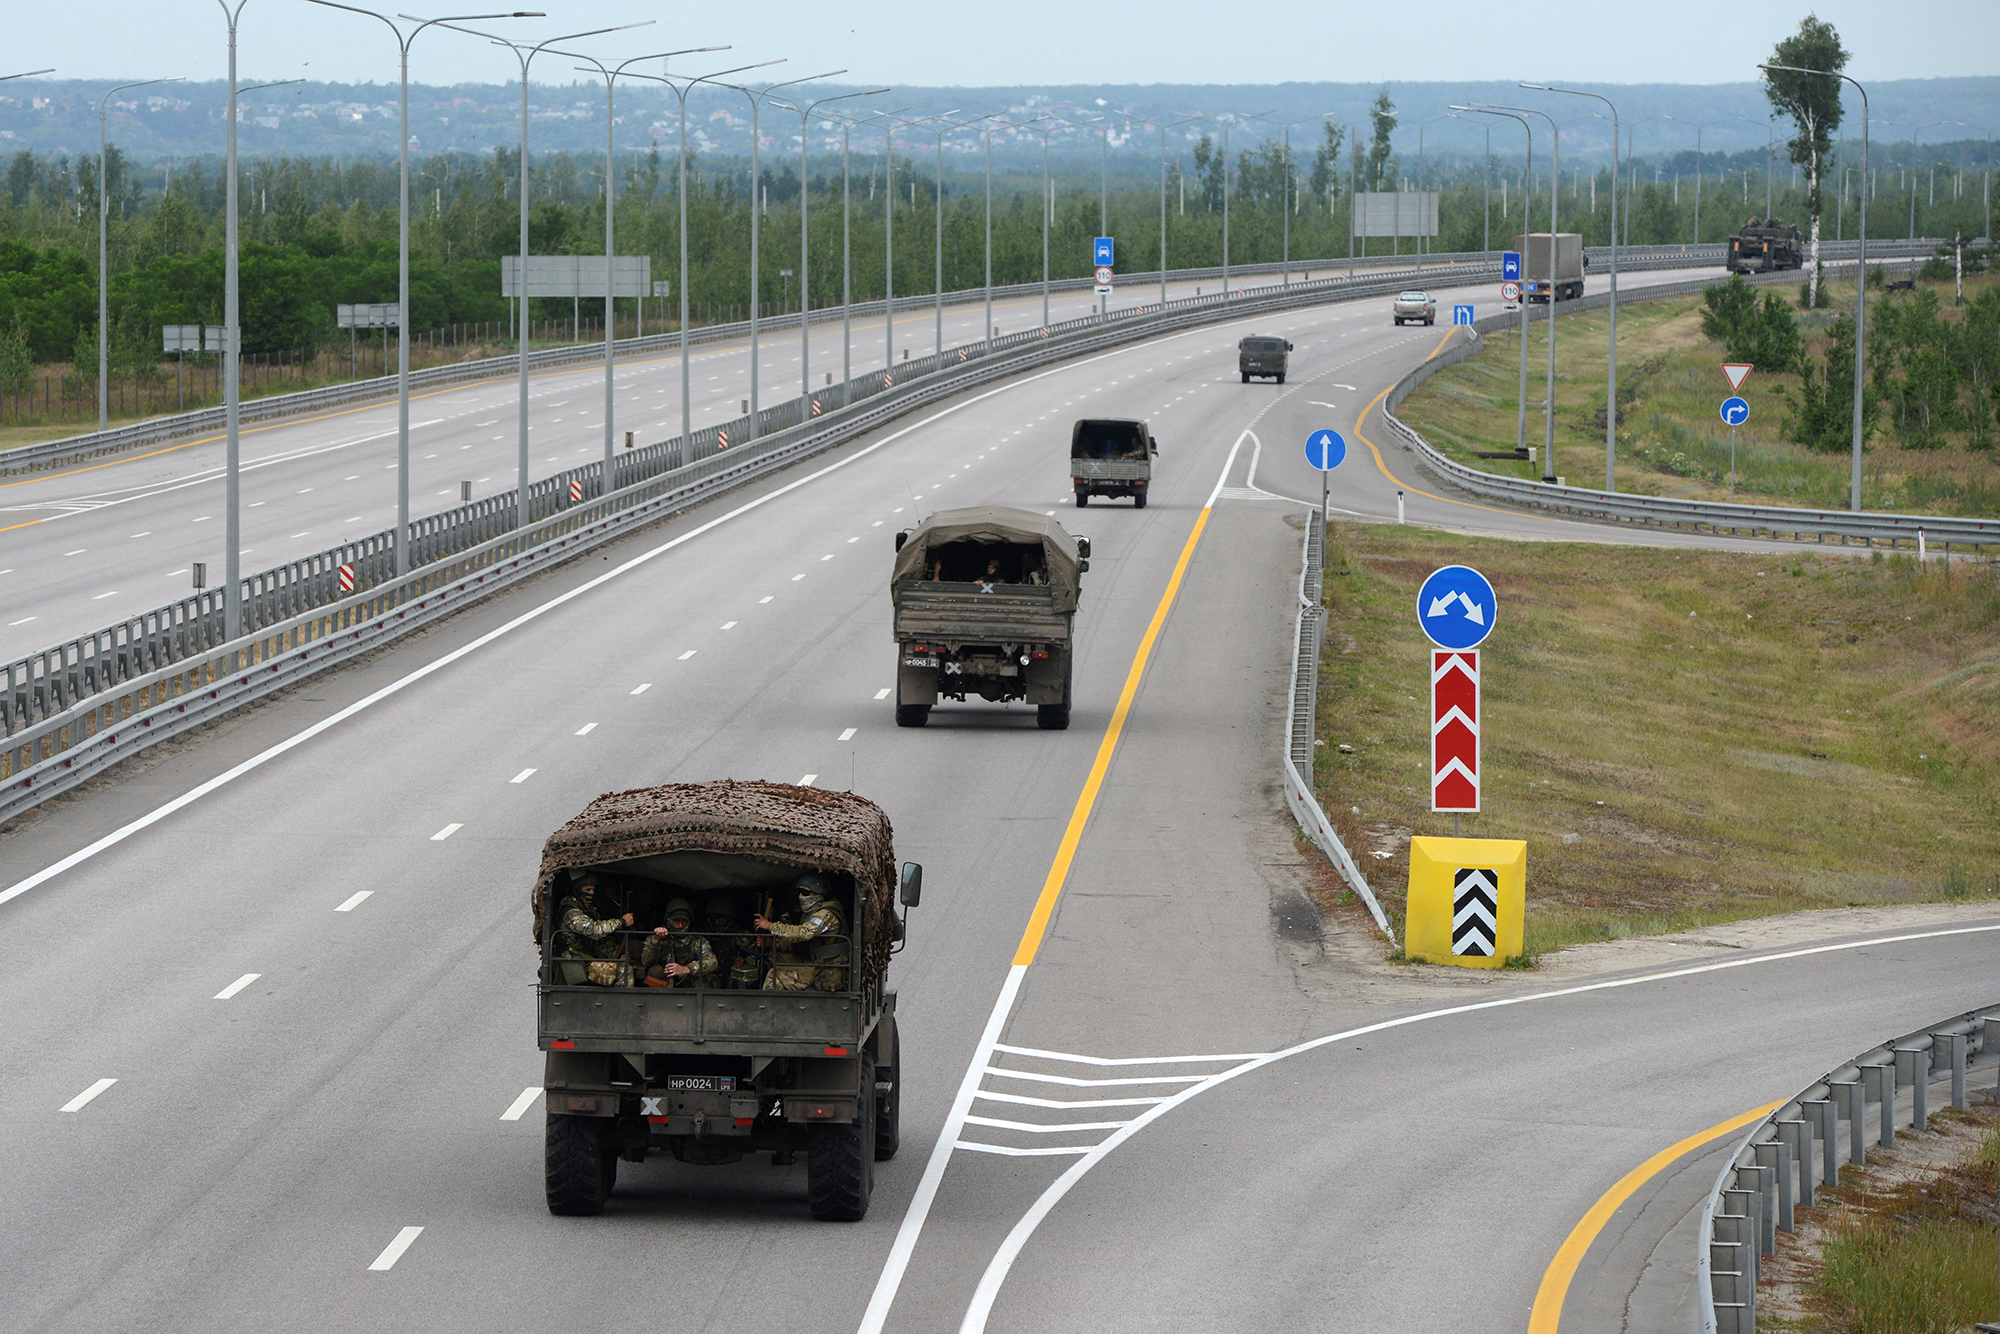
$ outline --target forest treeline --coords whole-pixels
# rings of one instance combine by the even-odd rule
[[[335,305],[396,299],[396,163],[279,157],[242,164],[240,178],[244,350],[265,353],[324,345],[336,339]],[[0,383],[52,361],[94,367],[97,326],[98,160],[18,154],[10,162],[0,196]],[[749,298],[751,208],[761,209],[760,299],[768,309],[797,308],[801,203],[808,213],[811,302],[818,308],[842,299],[843,218],[840,161],[817,158],[805,191],[795,161],[763,161],[754,192],[745,161],[690,159],[687,188],[689,297],[700,311],[740,313]],[[114,146],[103,161],[108,203],[109,321],[114,364],[158,363],[161,325],[221,323],[225,179],[219,170],[187,167],[147,190]],[[500,291],[500,257],[518,252],[518,156],[507,149],[487,155],[433,155],[412,167],[412,332],[510,318]],[[1349,187],[1404,187],[1419,164],[1389,155],[1385,142],[1345,144],[1336,131],[1290,150],[1273,141],[1232,152],[1227,176],[1229,262],[1277,262],[1288,239],[1295,263],[1322,263],[1348,255]],[[948,169],[940,203],[931,159],[898,157],[891,177],[880,154],[852,162],[848,248],[854,299],[879,299],[885,287],[885,237],[893,208],[895,288],[900,295],[932,292],[940,259],[946,290],[977,287],[986,279],[984,180]],[[1096,173],[1081,177],[1072,166],[1045,202],[1039,175],[996,180],[992,208],[992,280],[999,285],[1041,278],[1045,207],[1051,277],[1087,277],[1090,239],[1108,226],[1125,273],[1159,266],[1162,186],[1121,175],[1101,209]],[[603,253],[603,160],[554,153],[532,159],[530,251],[539,255]],[[1205,139],[1166,171],[1166,258],[1170,268],[1207,267],[1223,263],[1225,160],[1221,144]],[[616,250],[651,255],[655,280],[678,281],[680,210],[674,158],[655,152],[618,159]],[[1517,182],[1489,186],[1475,175],[1441,185],[1441,232],[1426,249],[1456,251],[1506,246],[1527,215],[1546,228],[1548,184],[1524,202]],[[1640,183],[1626,194],[1620,238],[1640,245],[1695,241],[1693,181]],[[1704,181],[1700,240],[1722,240],[1746,213],[1764,213],[1764,174],[1745,171]],[[1559,224],[1597,246],[1610,240],[1611,174],[1563,173]],[[1918,208],[1919,232],[1982,231],[1980,199],[1951,192]],[[1774,187],[1773,212],[1796,215],[1799,198],[1782,179]],[[1417,243],[1409,237],[1368,241],[1369,253],[1410,252]],[[568,319],[570,301],[537,301],[533,319]],[[1905,214],[1889,206],[1870,233],[1895,236]]]

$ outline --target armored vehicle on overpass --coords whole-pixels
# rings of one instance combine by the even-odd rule
[[[1077,507],[1086,506],[1091,495],[1130,496],[1136,508],[1145,509],[1152,470],[1152,458],[1158,454],[1158,444],[1144,421],[1124,419],[1085,419],[1073,423],[1070,472]]]
[[[614,1186],[618,1164],[666,1151],[684,1163],[722,1164],[767,1151],[778,1166],[805,1152],[808,1206],[821,1219],[859,1219],[869,1207],[874,1163],[897,1152],[902,1063],[890,958],[905,934],[893,900],[899,880],[889,820],[876,805],[854,794],[763,782],[721,781],[640,789],[602,795],[548,838],[529,900],[539,953],[538,1030],[545,1061],[547,1205],[556,1215],[598,1214]],[[907,862],[900,868],[900,903],[913,908],[921,895],[921,867]]]
[[[1752,215],[1738,233],[1729,236],[1725,266],[1732,273],[1754,273],[1800,269],[1803,263],[1802,238],[1799,229],[1774,217],[1761,220]]]
[[[1068,726],[1071,711],[1073,620],[1090,551],[1089,539],[1072,537],[1052,518],[1027,510],[993,506],[940,511],[898,535],[890,588],[898,659],[895,718],[900,727],[923,727],[937,699],[1022,700],[1036,706],[1038,727],[1057,731]]]

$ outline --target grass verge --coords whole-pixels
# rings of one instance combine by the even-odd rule
[[[1684,552],[1590,544],[1524,543],[1389,526],[1333,525],[1324,592],[1330,615],[1321,676],[1314,780],[1322,802],[1400,926],[1411,834],[1449,835],[1452,819],[1429,811],[1428,647],[1413,613],[1418,585],[1433,568],[1455,562],[1482,569],[1500,593],[1499,623],[1482,651],[1482,814],[1465,817],[1465,836],[1528,841],[1527,952],[1811,908],[1996,896],[2000,881],[2000,564],[1919,567],[1913,559]]]
[[[1619,411],[1617,485],[1621,492],[1710,501],[1730,499],[1731,433],[1719,420],[1719,404],[1732,393],[1720,369],[1724,352],[1701,333],[1700,297],[1634,301],[1619,310]],[[1520,349],[1518,331],[1487,335],[1483,352],[1431,377],[1408,398],[1397,414],[1449,458],[1500,475],[1540,480],[1541,462],[1477,458],[1477,452],[1511,450],[1517,445]],[[1734,455],[1738,501],[1810,508],[1847,508],[1851,476],[1850,454],[1813,452],[1785,438],[1785,418],[1795,413],[1800,377],[1759,367],[1739,390],[1752,412],[1737,434]],[[1904,448],[1883,420],[1864,454],[1863,505],[1871,510],[1981,517],[2000,511],[2000,450]],[[1600,487],[1604,476],[1608,311],[1562,312],[1557,318],[1556,471],[1572,485]],[[1832,308],[1798,314],[1816,364],[1833,318],[1853,311],[1853,286],[1831,288]],[[1528,400],[1542,402],[1547,366],[1547,310],[1535,307],[1528,342]],[[1529,408],[1526,442],[1540,451],[1546,441],[1543,412]],[[2000,281],[1988,274],[1966,284],[1970,290]],[[1943,302],[1949,307],[1952,287],[1943,284]],[[1871,291],[1871,313],[1881,296]]]

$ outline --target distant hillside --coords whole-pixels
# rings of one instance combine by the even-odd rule
[[[1175,120],[1196,112],[1216,120],[1177,127],[1169,136],[1169,152],[1231,121],[1233,138],[1248,142],[1278,133],[1275,126],[1331,111],[1337,120],[1363,121],[1380,85],[1290,83],[1266,86],[1177,85],[980,88],[903,88],[873,101],[888,108],[923,103],[919,112],[957,110],[963,120],[1000,112],[1021,123],[1043,114],[1074,120],[1109,117],[1112,152],[1131,170],[1159,150],[1158,132],[1124,119]],[[397,144],[396,86],[309,83],[251,93],[240,107],[240,151],[246,155],[361,156],[393,154]],[[1715,85],[1577,85],[1612,96],[1635,135],[1637,156],[1654,161],[1694,148],[1694,125],[1704,123],[1703,150],[1733,153],[1766,145],[1770,110],[1757,83]],[[128,157],[143,161],[210,156],[223,150],[226,88],[213,82],[152,86],[121,94],[109,119],[111,138]],[[100,81],[26,80],[0,85],[0,155],[26,150],[42,154],[96,155],[98,100],[112,84]],[[420,153],[509,149],[519,141],[519,86],[485,84],[411,88],[411,135]],[[2000,124],[2000,77],[1892,81],[1871,85],[1875,139],[1886,165],[1909,158],[1910,127],[1942,122]],[[1419,124],[1445,115],[1450,104],[1480,101],[1546,106],[1558,116],[1588,116],[1595,103],[1524,91],[1511,83],[1389,84],[1401,124],[1393,142],[1401,158],[1415,160]],[[587,154],[602,151],[603,86],[580,83],[531,87],[531,149]],[[735,92],[702,90],[689,103],[689,141],[704,154],[747,155],[751,131],[747,99]],[[674,146],[679,128],[673,100],[664,90],[638,85],[619,91],[619,150]],[[1563,160],[1584,165],[1609,159],[1610,121],[1587,118],[1564,129]],[[1425,152],[1459,157],[1483,148],[1484,134],[1447,118],[1424,131]],[[1923,131],[1924,158],[1951,141],[1950,161],[1986,162],[1986,141],[1952,124]],[[1041,132],[1017,127],[996,133],[996,161],[1040,164]],[[797,114],[767,109],[760,126],[764,153],[798,152]],[[1070,156],[1101,151],[1099,130],[1063,125],[1051,137],[1052,151]],[[1502,120],[1492,136],[1495,155],[1519,153],[1519,129]],[[823,119],[813,130],[813,153],[839,151],[840,133]],[[976,133],[950,135],[946,153],[968,159],[980,147]],[[929,131],[900,131],[899,150],[932,147]],[[1842,134],[1859,139],[1859,114],[1852,108]],[[1295,145],[1316,140],[1311,124],[1293,131]],[[879,130],[857,138],[857,144],[880,145]],[[1245,122],[1263,112],[1267,123]]]

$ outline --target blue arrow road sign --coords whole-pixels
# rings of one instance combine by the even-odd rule
[[[1749,406],[1746,400],[1736,395],[1724,400],[1720,407],[1720,416],[1724,423],[1734,427],[1746,422],[1749,414]]]
[[[1114,266],[1114,237],[1096,237],[1093,243],[1093,266]]]
[[[1521,256],[1519,252],[1503,252],[1502,259],[1502,276],[1504,281],[1518,281],[1521,277]]]
[[[1453,310],[1453,326],[1472,326],[1474,322],[1474,306],[1470,304],[1455,304]]]
[[[1305,451],[1308,464],[1317,470],[1328,471],[1339,466],[1344,459],[1346,451],[1345,441],[1338,433],[1331,430],[1321,429],[1311,433],[1306,440]]]
[[[1465,650],[1477,647],[1492,630],[1497,614],[1497,599],[1489,580],[1469,567],[1454,565],[1436,570],[1426,579],[1419,591],[1417,605],[1419,625],[1436,646],[1449,650]]]

